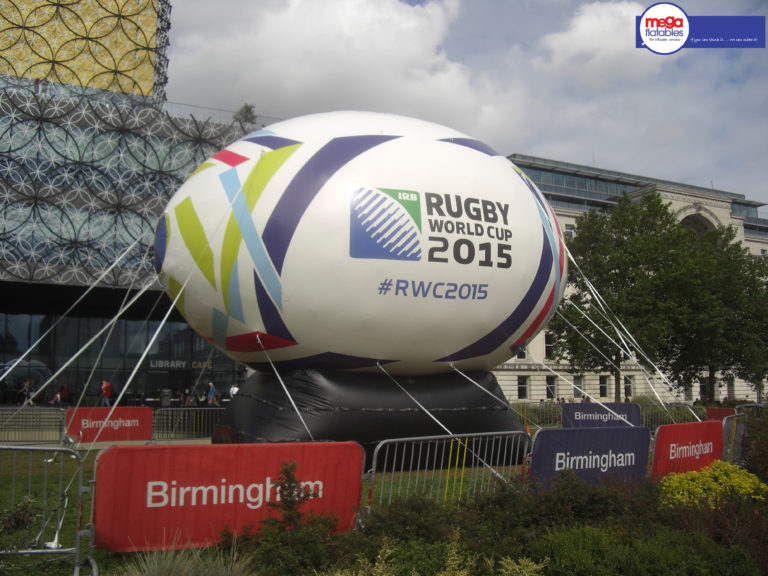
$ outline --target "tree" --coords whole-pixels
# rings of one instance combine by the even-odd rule
[[[667,300],[657,300],[665,277],[660,273],[676,263],[679,253],[669,249],[680,245],[685,232],[657,195],[647,195],[636,204],[625,196],[619,199],[617,206],[609,213],[586,212],[577,219],[576,233],[567,245],[576,263],[569,268],[569,286],[558,316],[549,325],[556,358],[567,359],[575,372],[584,371],[608,372],[613,375],[615,401],[621,401],[622,393],[621,362],[627,359],[628,347],[622,344],[617,334],[617,327],[612,318],[618,318],[637,342],[640,348],[653,357],[661,343],[668,341],[673,329],[668,312],[673,304]]]
[[[556,358],[567,359],[573,371],[604,371],[614,375],[615,401],[621,399],[621,363],[631,350],[641,351],[636,359],[647,367],[653,362],[669,375],[675,387],[689,387],[705,373],[708,399],[713,399],[716,375],[744,377],[752,382],[765,377],[767,367],[766,353],[768,319],[765,265],[755,259],[736,241],[733,229],[719,228],[699,235],[682,227],[656,193],[634,202],[624,196],[610,213],[587,212],[577,219],[575,237],[567,244],[576,264],[570,268],[570,285],[558,316],[549,325]]]
[[[714,401],[718,375],[725,380],[740,377],[756,386],[764,379],[768,370],[766,351],[768,318],[767,281],[765,261],[752,255],[736,241],[734,229],[721,227],[695,237],[690,255],[692,264],[685,278],[680,280],[675,287],[684,305],[677,313],[675,335],[661,356],[666,370],[682,382],[691,383],[701,378],[705,384],[705,399]]]
[[[257,117],[254,111],[254,105],[246,103],[233,115],[233,120],[238,122],[242,124],[253,124],[257,121]]]

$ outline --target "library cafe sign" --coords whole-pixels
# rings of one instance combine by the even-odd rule
[[[153,369],[170,370],[184,370],[191,369],[196,370],[206,368],[212,368],[212,363],[209,361],[201,361],[195,360],[191,361],[171,359],[150,359],[149,367]]]

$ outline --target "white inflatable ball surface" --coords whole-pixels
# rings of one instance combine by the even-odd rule
[[[545,326],[561,298],[566,274],[562,237],[554,213],[538,189],[516,166],[481,142],[449,128],[402,116],[359,112],[336,112],[308,116],[277,123],[238,140],[201,165],[171,199],[156,232],[156,267],[163,284],[190,326],[231,357],[258,370],[307,368],[350,370],[385,370],[393,374],[417,375],[459,369],[489,369],[504,361]]]

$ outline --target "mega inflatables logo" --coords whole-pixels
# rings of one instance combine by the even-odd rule
[[[646,48],[655,53],[663,55],[675,53],[683,48],[765,48],[765,16],[749,16],[727,15],[722,16],[694,15],[689,16],[677,5],[664,2],[652,5],[640,16],[636,16],[636,48]]]
[[[668,3],[658,3],[648,8],[640,17],[639,34],[644,45],[652,51],[658,54],[671,54],[681,49],[687,40],[690,31],[690,27],[687,15],[681,8],[674,4]]]

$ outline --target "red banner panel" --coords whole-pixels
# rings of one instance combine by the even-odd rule
[[[656,479],[670,473],[700,470],[721,457],[723,448],[722,423],[718,419],[699,422],[665,425],[659,426],[656,436],[651,474]]]
[[[206,546],[219,541],[223,528],[238,532],[248,525],[257,528],[262,520],[276,513],[269,506],[280,498],[277,484],[283,463],[296,462],[296,478],[303,488],[316,494],[304,504],[304,511],[334,514],[339,520],[338,530],[349,530],[354,526],[355,509],[360,503],[362,487],[363,451],[360,445],[350,442],[332,443],[287,443],[265,444],[155,446],[114,446],[100,453],[96,463],[94,518],[96,546],[120,552]]]
[[[148,407],[115,407],[111,417],[107,418],[112,408],[106,407],[89,407],[87,408],[70,408],[67,412],[67,434],[74,437],[78,437],[81,442],[92,442],[98,437],[99,442],[138,440],[152,440],[153,411]]]
[[[722,421],[725,417],[730,416],[735,414],[735,408],[731,407],[718,407],[712,406],[706,408],[706,416],[707,420],[718,420]]]

